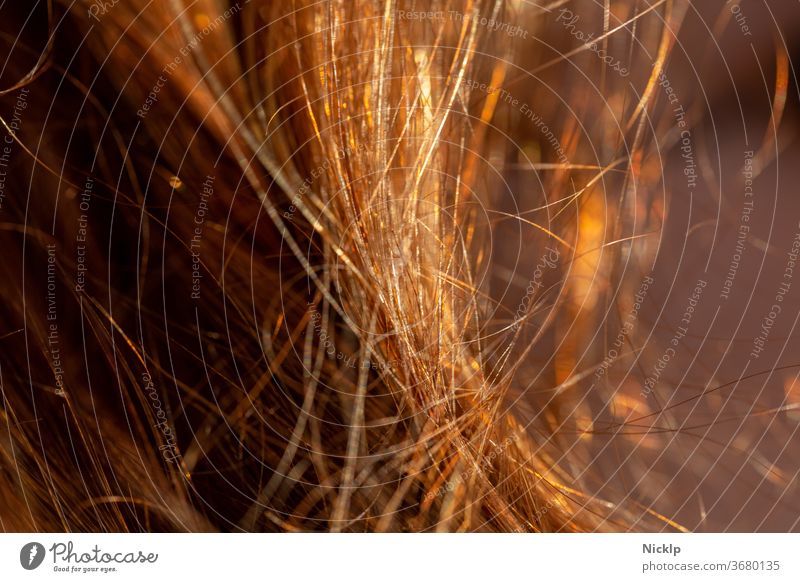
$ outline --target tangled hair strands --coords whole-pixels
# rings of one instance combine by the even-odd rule
[[[4,433],[0,446],[0,526],[7,531],[569,531],[688,530],[653,493],[664,480],[637,464],[636,446],[652,450],[689,430],[657,393],[625,418],[615,415],[626,394],[604,383],[611,363],[586,365],[600,343],[619,337],[615,353],[638,356],[625,314],[643,312],[661,239],[666,195],[662,155],[678,146],[664,81],[692,4],[683,0],[550,3],[547,7],[516,0],[432,0],[422,8],[411,0],[168,0],[64,0],[11,11],[2,37],[10,52],[0,76],[3,126],[14,139],[14,164],[1,207],[5,296],[0,373]],[[778,50],[776,86],[788,86],[787,51]],[[10,113],[21,89],[30,90],[24,116]],[[777,105],[770,120],[776,132],[784,110]],[[685,105],[687,132],[700,124]],[[601,465],[610,458],[623,460],[613,471]]]

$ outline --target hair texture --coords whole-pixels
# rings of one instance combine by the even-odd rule
[[[630,309],[657,310],[647,291],[670,188],[662,180],[667,154],[682,145],[666,85],[682,96],[688,130],[702,118],[680,77],[664,75],[689,4],[683,0],[555,3],[548,7],[507,0],[311,0],[63,1],[8,8],[0,103],[11,155],[0,211],[2,229],[0,524],[5,531],[607,531],[685,529],[668,504],[653,501],[669,475],[644,469],[662,448],[678,466],[686,449],[670,448],[681,412],[650,397],[650,413],[629,409],[642,378],[610,384],[599,362],[617,337],[614,353],[625,359],[635,351]]]

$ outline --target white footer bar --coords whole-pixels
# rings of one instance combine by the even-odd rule
[[[327,582],[486,580],[599,580],[603,581],[684,580],[800,581],[800,534],[388,534],[380,535],[344,534],[5,534],[0,535],[0,580],[106,580],[110,581],[173,580],[246,580],[245,576],[256,576],[258,580],[323,580]]]

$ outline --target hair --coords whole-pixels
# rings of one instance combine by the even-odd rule
[[[664,476],[609,460],[667,446],[675,435],[629,402],[651,386],[607,383],[614,362],[628,358],[654,304],[652,266],[666,201],[660,155],[682,141],[666,126],[674,122],[672,95],[682,95],[688,129],[694,124],[687,87],[664,71],[688,6],[683,2],[613,2],[613,12],[590,2],[546,7],[499,0],[433,0],[422,7],[410,0],[230,0],[66,0],[12,8],[2,38],[9,51],[0,78],[7,171],[0,196],[2,300],[0,487],[0,526],[7,531],[605,531],[685,529],[665,507],[635,492],[663,487]],[[586,366],[588,355],[600,353],[600,365]],[[660,401],[644,392],[644,409]]]

